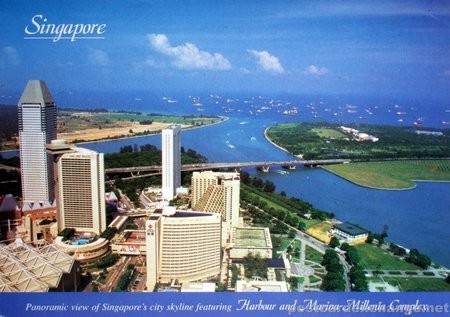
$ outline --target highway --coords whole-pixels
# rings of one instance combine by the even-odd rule
[[[285,166],[294,167],[300,165],[313,166],[331,164],[349,163],[351,161],[347,159],[331,159],[327,160],[302,160],[280,161],[239,162],[212,163],[194,164],[186,164],[182,165],[182,171],[194,171],[214,169],[236,168],[236,169],[249,167],[266,168],[273,166]],[[159,165],[152,165],[150,166],[131,167],[111,168],[105,169],[105,174],[114,173],[129,173],[150,172],[154,172],[152,175],[160,174],[163,168]]]

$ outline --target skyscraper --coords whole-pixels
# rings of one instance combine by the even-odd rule
[[[232,228],[237,227],[239,223],[240,189],[240,178],[239,173],[229,173],[206,171],[204,172],[194,172],[192,178],[192,204],[193,210],[208,212],[221,213],[223,224],[223,244],[229,238]]]
[[[53,179],[53,161],[50,155],[46,153],[46,144],[57,137],[57,121],[56,105],[44,81],[40,80],[29,80],[27,85],[19,101],[18,107],[19,113],[19,134],[22,190],[22,198],[24,202],[32,202],[36,201],[43,202],[53,201],[55,197],[55,193]]]
[[[57,216],[58,224],[58,232],[66,228],[73,228],[79,231],[83,231],[94,232],[99,234],[106,229],[106,222],[104,176],[104,165],[103,154],[86,149],[68,145],[62,140],[58,140],[52,142],[48,147],[49,151],[55,155],[56,159]]]
[[[175,196],[177,188],[181,186],[181,146],[180,137],[181,129],[179,125],[174,125],[162,130],[162,142],[161,146],[162,150],[162,197],[166,200],[172,200]]]

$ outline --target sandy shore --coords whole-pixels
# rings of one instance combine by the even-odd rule
[[[272,141],[270,139],[267,135],[267,131],[272,127],[267,127],[264,131],[264,135],[267,141],[272,144],[272,145],[285,152],[297,158],[302,160],[303,159],[302,155],[295,155],[286,149],[278,145]]]
[[[58,138],[64,139],[70,143],[76,140],[81,141],[91,141],[109,139],[113,139],[121,137],[131,137],[136,135],[145,131],[152,133],[159,131],[173,124],[171,123],[154,122],[150,125],[142,125],[137,122],[131,122],[127,124],[119,127],[98,129],[99,128],[94,128],[71,132],[63,133],[58,133]],[[180,125],[184,129],[190,127],[190,125]]]

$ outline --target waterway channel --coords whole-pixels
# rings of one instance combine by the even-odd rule
[[[269,179],[275,183],[278,191],[284,191],[290,196],[295,196],[310,202],[318,208],[334,213],[338,219],[356,223],[374,232],[381,232],[386,224],[388,227],[388,239],[407,248],[416,248],[428,255],[436,262],[450,267],[450,247],[448,243],[450,236],[448,225],[450,221],[450,183],[419,183],[415,189],[402,191],[392,191],[368,189],[355,185],[321,169],[301,169],[281,174],[274,169],[267,174],[251,171],[264,179]],[[286,117],[253,116],[236,113],[225,122],[207,127],[183,131],[182,136],[182,144],[186,149],[191,148],[208,157],[210,162],[261,161],[274,160],[292,160],[293,156],[275,147],[266,140],[263,133],[266,127],[286,120]],[[153,144],[160,147],[160,135],[147,136],[101,142],[87,143],[80,145],[103,153],[117,152],[123,145],[134,145]],[[15,154],[8,153],[5,157]]]

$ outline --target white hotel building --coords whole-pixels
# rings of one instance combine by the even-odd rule
[[[55,197],[53,170],[53,161],[51,155],[47,154],[46,149],[46,144],[57,137],[57,116],[55,103],[44,81],[40,80],[29,80],[18,105],[19,129],[20,157],[21,166],[22,198],[24,202],[37,202],[45,203],[53,201]]]
[[[177,188],[181,186],[181,144],[180,139],[181,129],[179,125],[174,125],[162,130],[162,142],[161,146],[162,150],[162,197],[166,200],[171,200],[175,197]]]
[[[187,211],[177,211],[172,207],[167,207],[163,209],[157,209],[150,217],[146,224],[146,236],[147,290],[152,291],[157,283],[168,283],[175,279],[182,283],[191,281],[195,281],[219,275],[221,267],[221,220],[219,214]]]

